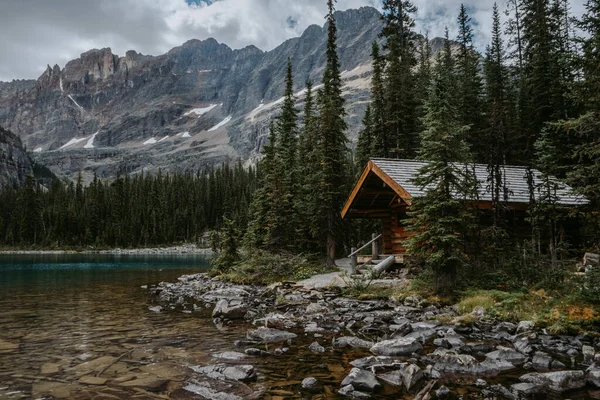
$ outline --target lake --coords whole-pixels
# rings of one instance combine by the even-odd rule
[[[154,387],[157,375],[170,385],[187,379],[188,366],[216,363],[210,354],[225,351],[240,351],[232,342],[244,338],[248,325],[243,323],[217,328],[210,317],[210,310],[188,313],[177,310],[154,312],[149,309],[154,300],[142,286],[165,281],[175,281],[180,275],[208,270],[208,259],[203,255],[133,255],[81,254],[37,255],[0,255],[0,399],[32,398],[115,399],[142,398],[195,398],[192,394],[184,395],[174,387]],[[305,376],[314,376],[325,383],[324,393],[316,394],[313,398],[338,398],[336,392],[352,358],[342,360],[335,353],[313,354],[305,349],[314,338],[301,336],[286,356],[259,358],[252,362],[258,369],[259,377],[253,387],[265,390],[264,399],[300,398],[299,383]],[[101,365],[117,361],[100,375],[114,378],[104,382],[95,378]]]

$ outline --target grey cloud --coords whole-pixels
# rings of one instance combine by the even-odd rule
[[[92,48],[112,47],[113,52],[122,55],[130,48],[145,54],[159,55],[192,38],[204,39],[211,37],[234,48],[240,48],[252,44],[264,50],[270,50],[287,39],[299,35],[311,24],[323,25],[326,8],[326,0],[220,0],[209,6],[203,5],[189,7],[184,0],[0,0],[0,80],[19,78],[37,78],[48,64],[58,64],[62,67],[67,61]],[[428,31],[431,37],[443,35],[444,26],[448,26],[452,37],[456,31],[456,20],[461,0],[412,0],[419,9],[417,17],[417,29],[422,32]],[[475,30],[477,47],[483,49],[489,40],[489,30],[493,0],[462,0],[472,10],[471,15],[477,23]],[[381,0],[339,0],[336,7],[341,10],[369,5],[381,9]],[[577,15],[581,14],[584,0],[578,0],[573,3],[573,12]],[[289,18],[296,22],[290,25]]]

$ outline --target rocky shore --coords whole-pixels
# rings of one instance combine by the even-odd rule
[[[394,299],[362,301],[342,296],[338,287],[316,289],[292,282],[280,283],[265,287],[235,285],[210,278],[205,274],[181,276],[176,283],[163,282],[149,289],[157,304],[149,308],[157,312],[172,309],[189,312],[212,309],[213,322],[217,327],[240,323],[247,327],[246,339],[233,343],[240,350],[218,354],[212,364],[193,366],[194,376],[183,389],[205,399],[233,399],[262,398],[265,387],[254,383],[260,376],[259,360],[271,357],[291,357],[295,346],[303,346],[312,353],[333,353],[339,356],[345,378],[333,384],[311,376],[295,377],[301,380],[298,391],[304,398],[321,398],[320,393],[331,392],[332,385],[337,396],[356,399],[375,398],[451,399],[458,398],[505,399],[600,398],[600,342],[598,338],[586,335],[574,336],[551,335],[528,320],[516,324],[486,319],[486,310],[480,307],[474,309],[468,324],[458,317],[455,307],[440,307],[414,295],[400,302]]]
[[[147,254],[151,255],[172,254],[212,254],[212,250],[208,248],[201,248],[194,244],[185,244],[181,245],[168,247],[141,248],[135,249],[122,249],[118,248],[114,249],[96,250],[92,248],[80,251],[72,250],[12,250],[0,251],[0,254],[66,254],[110,254],[143,255]]]

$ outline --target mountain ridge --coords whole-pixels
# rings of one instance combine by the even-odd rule
[[[159,56],[144,55],[130,49],[124,56],[113,54],[110,48],[92,49],[66,64],[64,68],[49,66],[38,79],[0,83],[0,125],[18,134],[28,148],[34,150],[34,159],[48,166],[58,176],[73,176],[80,171],[89,178],[95,173],[104,178],[119,173],[135,173],[158,170],[194,170],[213,164],[237,158],[253,160],[259,152],[267,132],[269,120],[278,112],[278,107],[266,107],[259,113],[254,112],[263,106],[277,101],[282,96],[286,61],[290,56],[294,64],[295,90],[301,91],[308,79],[319,84],[325,61],[325,26],[311,25],[299,37],[288,39],[270,51],[263,51],[252,45],[236,50],[211,38],[203,40],[191,39]],[[341,63],[346,75],[360,67],[362,76],[353,75],[345,89],[350,137],[356,136],[369,91],[368,83],[371,43],[377,39],[382,25],[379,12],[370,6],[336,13],[339,33],[338,43]]]

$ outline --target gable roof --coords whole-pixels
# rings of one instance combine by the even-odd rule
[[[368,163],[350,195],[342,211],[342,218],[348,212],[355,197],[359,194],[362,185],[369,175],[375,174],[395,192],[402,199],[410,205],[410,199],[424,196],[428,188],[423,188],[413,183],[413,179],[418,176],[420,168],[427,165],[427,161],[373,158]],[[508,198],[503,202],[517,204],[529,204],[529,188],[527,182],[526,168],[521,166],[512,166],[506,165],[502,166],[504,183],[508,191]],[[557,193],[558,203],[564,205],[575,206],[588,204],[588,200],[581,195],[575,194],[569,186],[552,177],[550,179],[558,185]],[[492,194],[487,181],[488,177],[487,164],[468,164],[469,167],[473,168],[478,182],[479,201],[492,201]],[[533,169],[534,185],[541,185],[542,179],[540,171]],[[534,197],[539,197],[539,189],[535,190]],[[465,167],[465,164],[458,164],[457,166]]]

